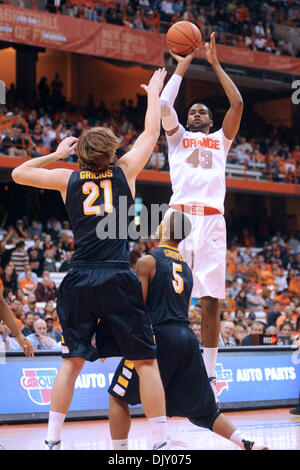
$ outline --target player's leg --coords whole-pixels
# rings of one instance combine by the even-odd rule
[[[193,297],[196,293],[201,299],[201,332],[202,338],[204,363],[213,388],[216,396],[215,377],[215,368],[217,357],[220,328],[219,300],[225,297],[226,246],[226,228],[225,221],[222,215],[203,216],[203,227],[199,221],[200,230],[198,235],[200,250],[195,242],[195,257],[193,274],[195,279],[195,287],[198,291],[193,291]],[[195,232],[197,231],[197,227],[195,227]]]
[[[268,450],[267,446],[263,444],[258,444],[253,441],[246,435],[236,428],[224,414],[220,414],[215,420],[212,427],[212,431],[217,434],[229,440],[244,450]]]
[[[102,313],[106,328],[103,336],[101,321],[97,328],[96,342],[100,357],[108,357],[105,343],[110,337],[110,344],[113,337],[116,346],[126,360],[132,362],[139,378],[141,402],[150,425],[154,438],[154,444],[163,445],[167,440],[167,430],[164,391],[156,359],[156,347],[153,336],[153,331],[149,314],[145,310],[145,306],[142,294],[141,284],[135,274],[127,270],[112,273],[99,292],[99,309]],[[121,382],[128,383],[128,379],[126,375]],[[114,302],[110,302],[113,297]]]
[[[112,441],[112,445],[114,450],[128,450],[128,437],[131,425],[131,417],[129,411],[129,407],[127,403],[118,399],[110,394],[109,397],[109,424],[111,437]]]
[[[166,418],[165,395],[156,358],[150,360],[139,360],[133,361],[136,371],[139,377],[139,388],[141,401],[146,416],[152,431],[154,443],[154,448],[160,447],[162,445],[167,442],[167,423]]]
[[[221,325],[219,311],[219,300],[212,297],[206,296],[201,298],[201,331],[203,350],[203,357],[205,366],[216,396],[215,383],[215,371],[218,349],[218,344]]]
[[[45,440],[46,446],[49,450],[56,450],[60,448],[61,434],[62,429],[68,409],[72,400],[74,390],[75,382],[84,364],[85,359],[78,357],[74,358],[62,358],[62,364],[56,377],[54,383],[51,395],[51,405],[49,414],[47,439]]]

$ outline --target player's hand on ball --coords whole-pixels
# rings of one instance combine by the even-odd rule
[[[210,43],[205,42],[205,52],[207,61],[212,65],[217,62],[218,62],[216,50],[215,35],[214,31],[211,35]]]
[[[193,52],[184,57],[177,54],[176,54],[170,50],[169,51],[170,55],[179,63],[185,64],[189,65],[191,63],[199,48],[196,48]]]
[[[70,136],[71,137],[67,137],[61,141],[57,148],[56,153],[59,154],[60,158],[65,158],[71,154],[75,149],[77,145],[78,140],[76,137]]]
[[[156,70],[152,76],[150,80],[148,85],[142,84],[141,87],[148,93],[152,91],[160,93],[163,87],[165,78],[166,78],[167,72],[165,68],[161,68],[157,70]]]

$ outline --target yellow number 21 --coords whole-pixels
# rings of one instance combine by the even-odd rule
[[[99,196],[100,188],[104,190],[104,211],[108,213],[112,212],[113,210],[112,187],[111,180],[102,180],[99,185],[92,181],[88,181],[83,184],[82,189],[83,194],[88,194],[87,198],[83,201],[83,210],[85,215],[101,215],[101,209],[100,205],[94,205],[95,201],[97,200]]]

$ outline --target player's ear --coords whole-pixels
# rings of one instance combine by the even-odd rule
[[[209,124],[210,128],[213,127],[213,123],[214,124],[212,119],[211,121],[210,119]]]

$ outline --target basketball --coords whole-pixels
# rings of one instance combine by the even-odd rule
[[[186,56],[194,51],[200,45],[201,41],[201,33],[196,25],[188,21],[179,21],[171,26],[168,31],[166,37],[166,41],[170,51],[181,56]]]

